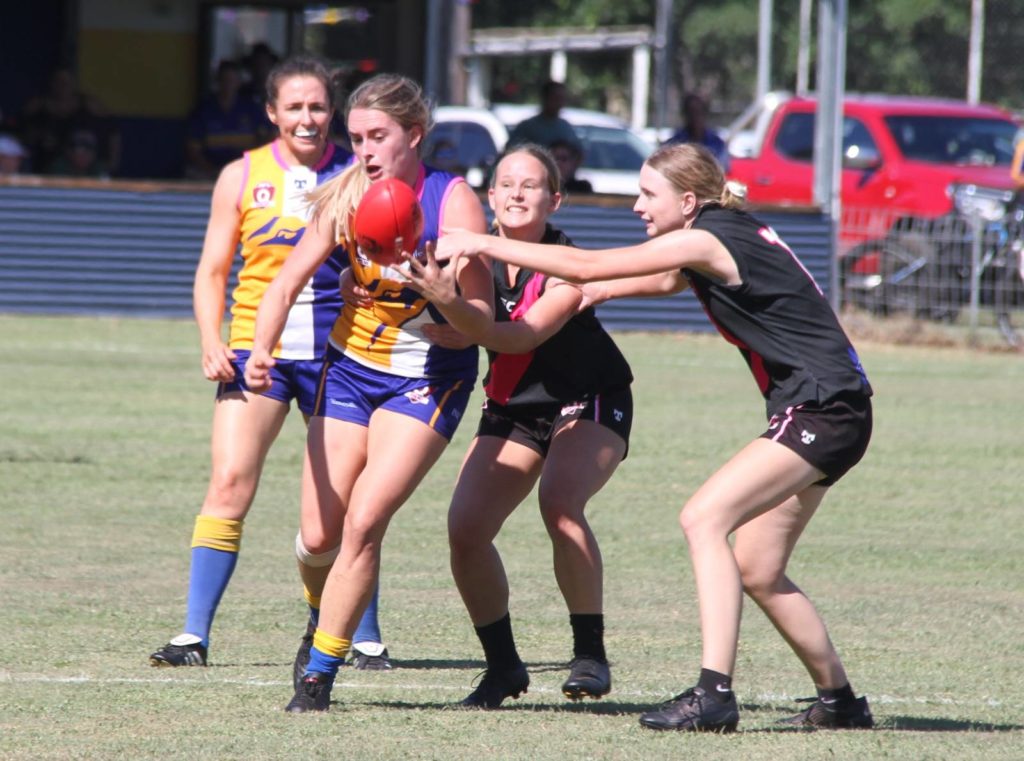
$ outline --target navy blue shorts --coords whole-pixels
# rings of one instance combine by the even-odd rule
[[[271,388],[259,395],[288,404],[294,399],[299,409],[307,416],[313,414],[323,363],[321,359],[309,360],[292,360],[276,359],[274,367],[269,371],[272,382]],[[217,399],[228,393],[243,391],[252,393],[245,382],[244,369],[251,352],[247,350],[234,349],[236,357],[232,362],[235,372],[234,381],[219,383],[216,394]]]
[[[367,426],[374,410],[385,409],[415,418],[450,440],[463,416],[473,389],[475,376],[460,378],[412,378],[385,373],[366,366],[346,356],[330,345],[324,361],[323,376],[314,414]]]
[[[851,394],[832,399],[820,405],[807,403],[788,408],[784,413],[773,415],[769,421],[769,428],[761,437],[780,443],[794,451],[813,466],[825,473],[825,478],[816,483],[823,486],[831,486],[861,460],[867,449],[872,434],[872,408],[870,398],[860,394]]]
[[[527,447],[546,457],[553,437],[562,427],[577,419],[592,420],[614,432],[623,439],[627,447],[622,459],[627,455],[633,414],[633,401],[629,387],[598,394],[567,404],[504,406],[490,399],[485,400],[476,436],[491,436],[508,440]]]

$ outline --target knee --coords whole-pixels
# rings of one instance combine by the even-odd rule
[[[332,565],[340,550],[336,542],[328,542],[322,534],[314,537],[307,536],[300,532],[296,537],[295,544],[295,551],[298,561],[307,567],[324,567]]]
[[[477,532],[473,531],[472,527],[463,522],[450,522],[448,528],[448,536],[450,555],[453,562],[469,555],[478,547],[479,541]]]
[[[232,464],[214,466],[211,473],[206,502],[210,506],[226,507],[226,506],[247,508],[255,491],[256,475],[246,469],[240,468]]]
[[[773,566],[737,557],[743,591],[755,600],[764,600],[777,591],[783,576],[782,572]]]
[[[387,527],[387,521],[378,517],[370,511],[350,511],[346,516],[342,534],[342,543],[361,554],[369,552],[374,553],[378,551]]]
[[[702,509],[699,505],[691,501],[687,503],[681,511],[679,517],[680,526],[688,542],[692,545],[700,541],[709,530],[710,524],[706,509]]]
[[[475,518],[471,511],[462,510],[454,511],[449,513],[448,526],[448,537],[451,562],[455,564],[470,558],[479,553],[491,547],[495,535],[483,524]]]
[[[586,503],[582,497],[576,494],[555,488],[546,488],[541,490],[539,497],[540,509],[546,530],[553,541],[568,540],[585,530],[585,522],[584,511]]]

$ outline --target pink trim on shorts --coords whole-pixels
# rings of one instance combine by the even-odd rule
[[[800,406],[795,407],[790,407],[786,409],[784,420],[781,423],[779,429],[776,434],[771,437],[770,441],[777,441],[782,437],[788,426],[793,420],[793,414]]]

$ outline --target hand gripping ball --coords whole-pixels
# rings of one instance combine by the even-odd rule
[[[358,247],[365,256],[380,265],[389,266],[401,264],[401,251],[411,252],[416,250],[423,228],[423,214],[414,191],[407,183],[395,178],[377,180],[371,184],[357,207],[354,220],[354,231]],[[396,245],[396,238],[401,238],[401,248]]]

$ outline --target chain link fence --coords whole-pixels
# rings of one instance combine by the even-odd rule
[[[960,202],[967,209],[934,219],[920,218],[900,210],[871,208],[844,208],[839,261],[841,300],[844,309],[862,310],[880,319],[895,318],[942,325],[964,333],[969,344],[982,343],[985,336],[996,336],[1006,345],[1021,349],[1024,336],[1024,208],[1009,192],[985,191],[973,187],[972,198]]]

